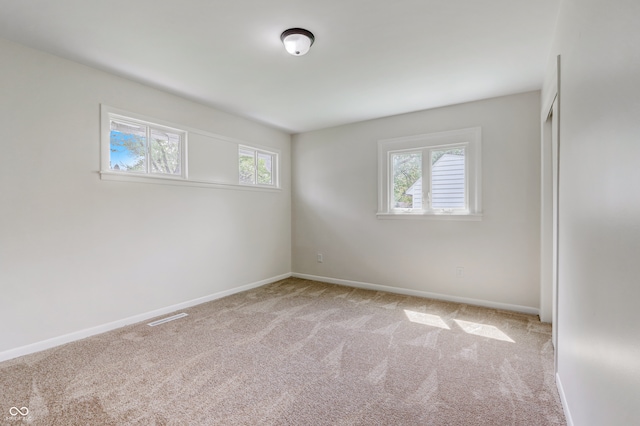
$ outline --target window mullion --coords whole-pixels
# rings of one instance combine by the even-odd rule
[[[254,181],[255,185],[258,185],[259,184],[258,179],[258,150],[254,150]]]
[[[387,166],[388,164],[387,171],[388,174],[387,179],[387,207],[389,211],[394,210],[394,171],[392,157],[392,153],[388,151],[387,156]]]
[[[150,159],[151,153],[150,145],[151,135],[151,128],[147,124],[146,129],[145,146],[145,150],[146,156],[145,154],[146,166],[146,173],[150,174],[151,172],[151,163]]]
[[[469,212],[471,208],[469,196],[470,187],[469,183],[470,183],[469,171],[470,169],[470,148],[469,144],[465,144],[464,147],[465,164],[464,173],[464,187],[465,191],[464,195],[465,199],[465,210]]]
[[[422,153],[422,164],[423,182],[425,182],[425,185],[423,185],[423,197],[427,196],[426,197],[427,202],[422,205],[424,205],[423,210],[426,212],[433,212],[432,203],[432,196],[433,198],[432,189],[431,162],[431,149],[425,148]]]

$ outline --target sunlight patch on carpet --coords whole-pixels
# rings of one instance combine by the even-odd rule
[[[497,340],[515,343],[510,337],[496,327],[495,326],[466,321],[455,319],[454,320],[466,333],[489,338]]]
[[[414,311],[405,309],[404,312],[408,319],[412,322],[427,325],[449,330],[450,328],[444,321],[441,317],[436,315],[419,312]]]

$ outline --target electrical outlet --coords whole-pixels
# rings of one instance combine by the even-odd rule
[[[464,277],[464,267],[459,266],[455,268],[455,271],[456,277]]]
[[[317,262],[319,263],[323,263],[323,255],[322,253],[318,253],[317,256]]]

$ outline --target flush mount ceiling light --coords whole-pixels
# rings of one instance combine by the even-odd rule
[[[299,28],[291,28],[283,32],[280,37],[288,53],[295,56],[301,56],[306,54],[309,50],[315,39],[314,35],[310,31]]]

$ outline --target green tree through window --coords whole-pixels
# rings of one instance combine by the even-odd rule
[[[239,182],[242,184],[257,185],[275,185],[274,178],[274,172],[275,154],[262,151],[253,148],[241,146],[239,149]]]
[[[418,181],[422,174],[422,154],[419,152],[409,152],[405,153],[395,153],[391,155],[392,159],[393,183],[393,193],[394,207],[399,208],[413,208],[413,197],[407,194],[407,190]]]
[[[110,169],[129,172],[182,175],[182,158],[183,134],[149,126],[144,124],[115,120],[111,120],[110,128]]]

